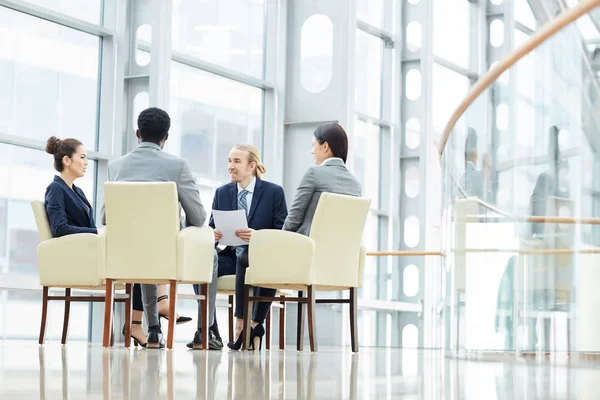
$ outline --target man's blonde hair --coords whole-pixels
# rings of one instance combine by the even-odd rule
[[[255,172],[255,176],[261,178],[267,171],[266,167],[262,164],[259,150],[256,146],[249,144],[237,144],[233,147],[238,150],[244,151],[248,153],[248,162],[250,163],[254,162],[256,165]]]

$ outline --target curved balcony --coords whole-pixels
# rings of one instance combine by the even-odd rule
[[[600,1],[580,1],[576,7],[566,10],[530,37],[514,32],[515,51],[492,67],[476,84],[452,116],[444,132],[439,149],[442,165],[442,250],[444,255],[439,311],[441,318],[441,340],[445,348],[457,353],[495,351],[520,353],[572,352],[593,353],[600,352],[600,83],[600,56],[595,60],[598,49],[590,54],[576,26],[576,21],[600,5]]]

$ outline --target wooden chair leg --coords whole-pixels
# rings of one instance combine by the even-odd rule
[[[266,317],[266,339],[265,337],[266,343],[265,342],[266,347],[266,351],[270,350],[271,334],[271,309],[269,309],[269,310]]]
[[[112,332],[113,320],[114,290],[114,283],[112,279],[108,278],[106,280],[105,305],[104,325],[103,340],[103,347],[106,348],[110,347],[111,336]]]
[[[170,280],[170,286],[169,309],[168,334],[167,343],[167,348],[172,350],[174,339],[174,330],[176,322],[176,314],[175,309],[176,311],[177,293],[177,281],[173,280]]]
[[[309,340],[311,352],[316,352],[317,350],[316,323],[315,313],[316,305],[316,301],[315,297],[316,293],[315,286],[311,284],[308,288],[308,301],[307,305],[308,323]]]
[[[357,288],[350,288],[350,322],[351,338],[351,342],[352,352],[356,353],[359,351],[358,346],[358,340],[357,317]]]
[[[279,314],[280,318],[279,323],[279,349],[281,350],[285,350],[285,317],[286,303],[285,301],[281,301],[281,306]],[[285,296],[281,296],[282,299]]]
[[[43,287],[42,311],[41,319],[41,323],[39,335],[39,344],[43,346],[45,339],[45,335],[47,318],[48,304],[48,294],[49,288],[46,286]]]
[[[65,300],[64,311],[63,328],[62,333],[61,344],[66,344],[68,333],[69,322],[70,310],[70,303],[71,289],[66,287],[65,292]]]
[[[303,303],[299,301],[298,303],[297,312],[297,350],[302,352],[304,341],[304,320],[303,307]],[[303,297],[303,291],[298,291],[298,297],[301,298]]]
[[[130,348],[131,344],[131,336],[132,314],[132,294],[133,296],[132,290],[133,284],[129,283],[126,286],[126,293],[127,297],[124,303],[125,309],[124,343],[125,348]]]
[[[228,306],[229,328],[229,342],[233,342],[234,340],[234,327],[235,323],[234,318],[234,296],[229,294],[228,299]]]
[[[253,287],[250,285],[245,285],[244,292],[244,303],[243,301],[244,308],[244,324],[242,334],[242,338],[243,347],[246,351],[249,349],[250,335],[251,312],[252,308],[249,300],[251,291],[253,292]]]

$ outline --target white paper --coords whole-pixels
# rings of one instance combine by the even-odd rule
[[[247,245],[249,243],[239,238],[235,235],[235,231],[241,229],[248,229],[246,215],[244,210],[224,211],[214,210],[212,211],[215,225],[215,229],[221,232],[223,236],[219,241],[220,245],[232,246]]]

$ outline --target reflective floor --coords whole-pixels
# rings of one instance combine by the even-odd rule
[[[445,358],[440,351],[361,348],[360,354],[353,356],[347,348],[324,348],[318,354],[276,351],[257,353],[189,351],[180,342],[173,351],[112,349],[104,351],[100,346],[73,342],[64,347],[53,342],[41,347],[34,342],[0,341],[0,399],[187,399],[464,399],[600,399],[600,360],[561,356],[527,359],[508,356],[487,356],[464,360]]]

